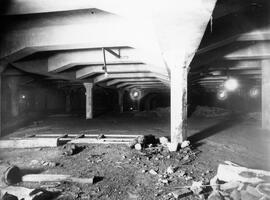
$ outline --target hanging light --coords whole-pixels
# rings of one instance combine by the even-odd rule
[[[235,91],[239,86],[238,80],[234,78],[230,78],[226,80],[224,84],[224,88],[228,91]]]
[[[223,90],[219,90],[221,91],[218,91],[217,96],[218,99],[224,101],[222,100],[226,100],[228,98],[228,94],[227,91]]]
[[[132,100],[139,100],[141,97],[141,90],[140,90],[136,88],[132,89],[130,92],[130,96]]]
[[[255,87],[254,87],[250,89],[249,92],[249,96],[252,98],[257,98],[259,96],[260,92],[259,88]]]

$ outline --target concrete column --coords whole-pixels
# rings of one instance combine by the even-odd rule
[[[0,137],[2,133],[2,75],[0,72]]]
[[[119,112],[122,113],[123,113],[124,108],[123,105],[124,90],[118,90],[118,98]]]
[[[5,69],[7,66],[5,63],[4,65],[0,65],[0,138],[2,134],[2,73]]]
[[[86,96],[86,119],[92,119],[93,117],[93,96],[92,92],[93,88],[93,83],[84,83],[84,86],[86,90],[86,94],[85,92]]]
[[[18,79],[15,77],[11,77],[11,79],[9,79],[8,85],[9,85],[11,96],[11,113],[13,117],[17,117],[19,114],[19,100],[18,91],[19,93],[18,88]]]
[[[69,90],[65,92],[65,109],[66,113],[70,113],[71,111],[71,91]]]
[[[171,67],[171,121],[171,143],[175,144],[176,147],[178,145],[177,144],[182,142],[187,139],[187,77],[188,71],[187,67],[179,66],[177,67]]]
[[[270,59],[266,59],[268,60],[263,60],[261,61],[262,73],[262,88],[261,92],[262,96],[262,128],[265,129],[270,130]]]

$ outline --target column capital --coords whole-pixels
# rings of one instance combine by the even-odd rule
[[[95,85],[93,83],[85,82],[87,83],[83,83],[84,87],[87,88],[91,88]]]

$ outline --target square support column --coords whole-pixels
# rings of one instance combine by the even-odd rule
[[[10,102],[11,100],[11,113],[13,117],[15,117],[19,116],[19,78],[15,77],[11,77],[8,81],[8,85],[10,90],[11,97]]]
[[[268,60],[263,60],[261,61],[262,73],[262,87],[261,91],[262,107],[262,128],[268,130],[270,130],[270,59],[266,59]]]
[[[124,108],[123,105],[124,90],[118,90],[118,98],[119,112],[122,113],[123,113]]]
[[[65,89],[65,109],[66,113],[70,113],[71,111],[71,89],[67,89],[66,91]]]
[[[2,73],[0,73],[0,137],[2,134]]]
[[[93,83],[84,83],[84,86],[86,90],[85,96],[86,94],[86,119],[92,119],[93,117]]]
[[[175,146],[175,150],[177,149],[177,145],[187,139],[187,81],[188,67],[179,66],[177,67],[171,67],[171,143]]]

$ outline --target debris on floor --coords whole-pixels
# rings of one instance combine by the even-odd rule
[[[1,191],[1,196],[0,194],[1,199],[6,200],[14,199],[21,200],[40,200],[51,199],[55,197],[57,197],[58,194],[46,191],[47,190],[41,189],[29,189],[24,187],[12,186],[7,186],[9,187],[1,188],[0,193]]]
[[[204,117],[208,118],[221,117],[227,116],[231,114],[230,111],[227,110],[222,108],[216,107],[201,106],[197,106],[195,112],[192,114],[198,117]]]
[[[66,144],[62,147],[63,151],[63,155],[70,156],[78,153],[84,149],[86,147],[82,146],[79,146],[75,144],[71,144],[69,143],[67,144]]]
[[[270,199],[270,172],[268,171],[253,169],[251,169],[234,164],[231,163],[230,165],[226,164],[219,164],[217,174],[210,182],[211,187],[212,185],[213,192],[209,195],[208,200],[224,199],[242,200],[251,199],[259,199],[263,200]],[[218,185],[220,187],[215,187]]]

